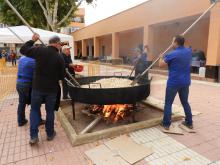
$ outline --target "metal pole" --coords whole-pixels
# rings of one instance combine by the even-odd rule
[[[74,82],[78,87],[82,87],[81,86],[77,81],[69,72],[67,68],[66,67],[66,72],[69,76]]]
[[[80,132],[80,134],[84,134],[88,132],[92,129],[101,121],[102,117],[100,116],[99,116],[91,122],[87,127]]]
[[[15,13],[21,20],[30,30],[33,34],[35,33],[28,23],[17,11],[14,7],[9,1],[10,0],[5,0],[5,1],[8,5]],[[45,45],[41,39],[39,39],[40,42],[44,45]]]
[[[11,28],[7,26],[7,29],[11,32],[23,43],[25,42],[22,38],[15,33]]]
[[[157,59],[141,74],[136,77],[131,84],[132,86],[136,84],[140,78],[144,76],[159,60],[161,55],[162,57],[162,55],[164,56],[172,47],[172,43],[165,51],[161,53]],[[203,18],[215,5],[220,1],[218,0],[216,1],[206,10],[205,11],[192,25],[188,28],[187,28],[185,32],[180,35],[184,35],[183,36],[187,33]]]
[[[68,83],[70,84],[68,85],[72,85],[70,86],[75,87],[75,85],[70,82],[72,81],[70,81],[66,78],[63,79]]]

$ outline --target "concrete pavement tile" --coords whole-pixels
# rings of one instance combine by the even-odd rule
[[[220,160],[218,161],[215,162],[216,165],[220,165]]]
[[[7,158],[7,163],[9,163],[13,162],[14,158],[13,155],[9,155]]]
[[[22,160],[27,158],[27,153],[25,152],[21,152],[20,155],[20,159]]]
[[[220,148],[220,137],[216,137],[218,138],[208,141],[208,143],[219,148]]]
[[[20,153],[16,153],[18,154],[14,154],[14,160],[15,162],[20,160]]]
[[[179,142],[183,144],[188,147],[192,147],[193,146],[198,145],[206,141],[207,141],[207,140],[201,137],[196,133],[197,134],[185,134],[184,136],[170,135],[169,136],[173,138]]]
[[[201,153],[205,153],[209,151],[218,148],[216,146],[212,145],[207,142],[200,144],[192,147],[191,149],[198,153],[203,154]]]
[[[7,160],[7,157],[6,156],[2,156],[0,160],[0,164],[6,164]]]
[[[211,160],[213,161],[217,161],[220,160],[220,148],[215,148],[217,149],[214,149],[209,152],[204,153],[205,157],[206,157]]]

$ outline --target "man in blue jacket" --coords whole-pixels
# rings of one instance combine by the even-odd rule
[[[171,125],[172,105],[176,95],[178,93],[182,105],[184,109],[185,115],[185,121],[181,123],[191,129],[193,128],[193,124],[192,117],[191,108],[188,102],[189,89],[190,83],[191,85],[190,67],[192,55],[192,50],[184,47],[185,40],[183,36],[177,35],[173,40],[173,47],[175,49],[163,57],[162,55],[159,63],[160,67],[168,66],[169,71],[169,75],[167,83],[165,100],[164,115],[162,124],[165,129],[169,129],[170,125]]]
[[[22,126],[26,124],[28,121],[25,116],[25,108],[27,104],[30,104],[31,100],[32,83],[34,70],[35,68],[35,60],[31,58],[24,56],[22,56],[19,60],[18,70],[17,77],[17,82],[16,87],[19,97],[19,102],[17,112],[18,122],[18,126]],[[42,118],[40,124],[44,124],[45,122]],[[41,114],[40,115],[41,117]]]

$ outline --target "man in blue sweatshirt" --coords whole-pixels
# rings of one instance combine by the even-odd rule
[[[191,83],[190,68],[192,55],[192,50],[184,47],[185,40],[183,36],[177,35],[173,40],[173,48],[174,50],[170,52],[166,55],[163,58],[162,54],[160,60],[159,65],[161,66],[159,67],[168,66],[169,73],[168,78],[166,90],[165,102],[164,111],[164,115],[162,124],[164,128],[168,130],[171,124],[172,106],[174,99],[178,92],[178,94],[185,113],[185,121],[182,122],[182,124],[191,129],[193,129],[193,122],[192,117],[191,108],[188,101],[189,89],[189,87]]]
[[[17,77],[17,82],[16,87],[19,97],[19,102],[17,112],[18,122],[18,126],[22,126],[26,124],[28,121],[25,116],[25,108],[27,104],[30,104],[31,100],[32,83],[34,70],[35,68],[35,60],[31,58],[24,56],[22,56],[19,60],[18,70]],[[40,124],[44,124],[45,122],[42,118]]]

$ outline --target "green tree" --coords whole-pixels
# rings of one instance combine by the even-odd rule
[[[68,25],[70,21],[70,19],[74,14],[74,13],[78,8],[84,0],[18,0],[10,0],[11,3],[24,18],[32,27],[34,27],[46,29],[54,31],[56,31],[61,27]],[[14,26],[15,25],[21,25],[23,24],[13,11],[10,8],[5,1],[6,0],[0,0],[0,15],[2,15],[1,22],[10,25]],[[86,0],[87,3],[91,3],[95,0]]]
[[[28,0],[11,0],[10,2],[12,3],[17,10],[29,23],[32,27],[46,28],[47,27],[47,23],[45,18],[42,14],[42,12],[38,3],[36,0],[32,1]],[[23,24],[22,22],[10,8],[4,1],[5,0],[0,0],[0,15],[2,16],[0,22],[7,24],[10,26],[22,25]]]

